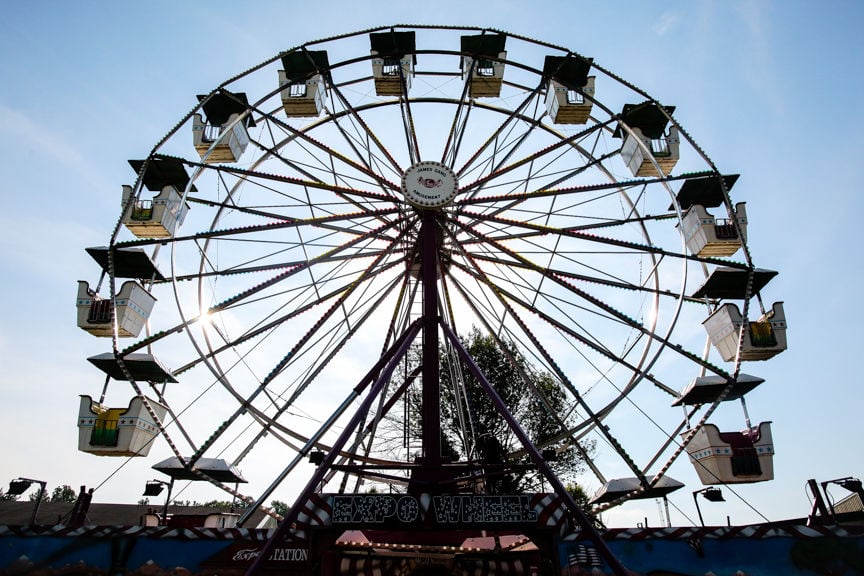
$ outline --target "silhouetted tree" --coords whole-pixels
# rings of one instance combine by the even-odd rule
[[[28,497],[29,501],[34,502],[41,497],[41,502],[46,502],[50,501],[49,495],[48,495],[47,491],[35,490],[30,493]]]
[[[69,485],[65,485],[55,487],[51,495],[50,500],[52,502],[75,502],[77,498],[77,493]]]
[[[275,512],[281,516],[286,516],[290,509],[287,503],[279,500],[273,500],[270,504],[271,509]]]
[[[567,397],[561,386],[549,373],[540,371],[530,364],[512,343],[499,344],[493,336],[474,328],[468,336],[462,338],[463,344],[479,368],[534,444],[556,452],[556,458],[548,463],[563,482],[572,482],[585,465],[578,452],[563,441],[549,441],[563,432],[560,421],[567,421]],[[441,393],[442,446],[445,453],[451,453],[460,459],[465,459],[473,452],[475,459],[492,464],[507,462],[528,463],[529,459],[522,451],[523,447],[467,365],[460,361],[458,366],[448,364],[442,356]],[[488,477],[486,491],[492,493],[515,493],[543,490],[544,484],[540,474],[532,470]],[[539,393],[543,395],[557,417],[553,417],[540,398],[526,383],[523,374],[527,376]],[[583,445],[588,450],[593,452],[593,445]]]

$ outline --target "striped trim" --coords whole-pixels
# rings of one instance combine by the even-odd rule
[[[844,538],[860,536],[864,533],[864,527],[815,526],[797,525],[777,525],[765,524],[761,525],[722,527],[687,527],[608,529],[602,533],[604,540],[621,540],[676,539],[686,540],[694,537],[712,539],[755,539],[783,537],[788,538],[813,538],[831,536]],[[585,539],[578,531],[565,535],[563,541],[575,541]]]
[[[271,533],[270,529],[238,528],[179,528],[136,526],[88,526],[73,528],[61,525],[49,526],[12,526],[0,525],[0,537],[8,536],[25,537],[75,537],[108,538],[120,536],[126,536],[188,540],[236,540],[267,541]]]

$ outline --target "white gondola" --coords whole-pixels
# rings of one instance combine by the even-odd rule
[[[635,176],[659,176],[655,161],[662,175],[669,175],[677,163],[680,157],[680,139],[677,127],[671,126],[668,132],[657,138],[652,138],[644,134],[640,128],[632,127],[633,134],[628,133],[625,138],[620,153],[630,172]]]
[[[329,61],[326,51],[313,51],[303,50],[283,54],[281,58],[284,69],[278,71],[279,84],[281,89],[280,93],[284,111],[288,117],[318,117],[324,105],[325,91],[324,72],[329,70]]]
[[[505,66],[504,62],[507,54],[504,49],[506,40],[506,36],[502,34],[481,34],[483,35],[461,36],[461,46],[463,54],[460,65],[463,79],[469,78],[469,96],[473,98],[480,97],[499,97],[503,80]]]
[[[414,72],[416,45],[414,32],[399,32],[392,31],[381,33],[370,33],[371,62],[376,95],[381,96],[399,96],[403,94],[403,84],[406,95],[411,87]]]
[[[586,124],[593,107],[593,101],[585,96],[593,97],[595,90],[595,77],[591,76],[587,78],[585,85],[579,90],[572,89],[554,80],[550,80],[547,89],[546,106],[548,114],[555,124]]]
[[[315,117],[319,116],[323,106],[325,92],[322,77],[317,74],[307,79],[293,80],[289,79],[284,70],[279,70],[279,84],[281,88],[281,97],[284,111],[288,117]]]
[[[249,137],[245,125],[238,120],[240,114],[232,114],[224,124],[216,125],[206,123],[201,114],[195,114],[193,120],[193,141],[196,149],[204,162],[211,163],[236,162],[242,155],[249,143]]]
[[[750,430],[731,432],[721,432],[714,424],[704,424],[696,433],[686,449],[703,485],[758,482],[772,480],[774,476],[773,463],[774,450],[770,422],[762,422],[759,426]],[[689,431],[682,434],[682,438],[688,435]]]
[[[683,230],[687,247],[692,254],[702,257],[727,257],[736,253],[746,239],[747,217],[745,203],[737,203],[734,219],[718,219],[709,213],[704,206],[697,204],[690,206],[686,211],[682,219]],[[741,233],[740,237],[734,221],[737,221]]]
[[[153,199],[137,199],[127,207],[123,217],[123,224],[138,238],[173,238],[175,228],[181,225],[189,208],[188,204],[182,201],[181,195],[173,185],[166,185]],[[128,200],[133,193],[132,187],[123,184],[122,205],[126,206]]]
[[[193,144],[205,163],[237,162],[250,142],[247,128],[255,125],[251,117],[247,112],[249,107],[245,92],[233,94],[224,91],[208,96],[198,95],[205,117],[198,113],[193,115]]]
[[[480,58],[476,59],[465,56],[462,61],[463,79],[470,71],[471,75],[469,93],[471,97],[496,97],[500,95],[504,72],[504,65],[503,61],[506,57],[506,52],[502,51],[497,56],[498,60],[487,58]]]
[[[413,55],[406,55],[400,58],[392,57],[379,57],[377,51],[372,50],[372,65],[374,82],[377,96],[398,96],[402,94],[404,80],[405,91],[410,90],[413,73]]]
[[[595,92],[595,76],[588,76],[594,60],[573,55],[565,57],[549,55],[545,57],[543,71],[544,77],[548,78],[545,102],[548,116],[557,124],[585,124],[589,118],[592,110]]]
[[[142,397],[136,397],[131,400],[128,407],[110,408],[96,402],[88,395],[81,395],[78,422],[79,434],[78,447],[79,451],[104,456],[147,456],[159,429],[144,404]],[[167,413],[167,407],[147,397],[147,401],[161,422]]]
[[[651,102],[647,102],[640,104],[625,104],[620,115],[621,121],[613,133],[613,137],[623,139],[620,155],[630,171],[635,176],[657,177],[670,174],[680,157],[680,141],[678,128],[673,124],[666,130],[675,106],[664,106]]]
[[[137,282],[129,280],[123,283],[116,295],[116,308],[114,312],[117,322],[119,337],[137,337],[150,315],[156,300],[152,295]],[[76,303],[77,311],[77,323],[79,327],[96,336],[105,337],[113,337],[112,310],[113,306],[110,298],[102,299],[90,289],[88,281],[78,281],[78,290]]]
[[[787,348],[786,330],[787,326],[782,302],[773,303],[772,309],[761,316],[758,320],[749,322],[744,331],[740,360],[763,360],[771,358]],[[725,303],[719,307],[703,322],[712,343],[726,362],[735,360],[738,347],[739,335],[743,321],[741,313],[737,305],[733,303]]]

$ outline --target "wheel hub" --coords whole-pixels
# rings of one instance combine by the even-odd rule
[[[401,189],[406,201],[417,208],[426,209],[442,208],[452,202],[458,190],[458,178],[451,168],[442,163],[433,161],[421,161],[408,168],[403,175]]]

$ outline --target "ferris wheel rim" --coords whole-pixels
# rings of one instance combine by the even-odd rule
[[[669,345],[669,338],[674,329],[678,314],[676,310],[675,319],[667,327],[660,343],[654,351],[644,370],[640,369],[643,365],[648,357],[652,341],[650,337],[645,338],[646,342],[642,357],[636,364],[637,369],[632,376],[631,381],[625,387],[625,391],[620,392],[617,398],[598,411],[598,415],[599,419],[593,424],[591,424],[592,420],[585,420],[579,427],[591,425],[591,428],[601,422],[607,415],[611,413],[614,409],[644,377],[665,350]],[[189,325],[194,324],[197,320],[191,317],[187,318],[182,310],[180,310],[180,304],[181,298],[176,290],[177,276],[173,271],[174,262],[173,251],[178,244],[172,240],[169,242],[172,247],[172,272],[170,281],[175,287],[174,295],[178,305],[178,310],[183,320],[182,324],[188,327]],[[198,347],[193,338],[193,344],[199,352],[202,357],[204,364],[209,366],[208,360],[204,358],[210,355],[218,365],[214,374],[220,373],[224,375],[224,371],[218,364],[219,359],[213,348],[205,331],[206,353]],[[372,103],[366,104],[356,111],[343,110],[337,114],[345,117],[358,112],[364,112],[368,110],[400,105],[398,102],[386,101]],[[452,99],[438,98],[429,98],[425,99],[419,98],[409,98],[407,99],[411,104],[432,103],[457,105],[463,102]],[[336,120],[336,116],[328,114],[316,122],[314,126],[304,128],[304,131],[313,131],[316,127],[325,125]],[[684,279],[680,284],[680,290],[678,296],[677,310],[679,311],[685,296],[686,276],[686,265],[684,268]],[[654,278],[655,286],[653,293],[653,297],[656,301],[662,296],[666,296],[662,292],[659,285],[659,279],[656,275]],[[473,103],[479,108],[484,108],[492,112],[494,106],[481,102]],[[202,299],[201,292],[201,283],[203,279],[199,277],[199,310],[203,309],[200,304]],[[265,421],[268,417],[262,412],[260,412],[255,409],[256,416]],[[656,326],[657,318],[653,318],[651,327],[647,330],[653,333]],[[214,218],[210,229],[211,233],[219,219],[218,213]],[[358,453],[349,455],[352,459],[363,460],[362,455]],[[197,171],[196,176],[191,178],[183,199],[197,177]],[[235,399],[239,402],[246,400],[242,394],[237,393]],[[552,126],[542,125],[541,128],[554,133]],[[303,45],[303,47],[314,45],[323,41],[314,41]],[[202,163],[197,169],[198,172],[206,170],[202,159]],[[262,156],[258,160],[256,164],[266,161],[266,157]],[[453,28],[459,30],[476,30],[476,28]],[[202,262],[199,271],[199,275],[202,273],[204,256],[202,256]],[[679,224],[681,216],[680,208],[677,207]],[[114,291],[113,275],[111,278],[112,295]],[[511,112],[505,108],[494,111],[501,112]],[[119,348],[114,349],[122,363],[122,359],[119,354]],[[354,32],[354,35],[360,35],[369,31]],[[211,238],[207,238],[205,242],[205,246],[209,245]],[[230,84],[231,80],[222,84],[219,88]],[[374,30],[382,30],[389,29],[389,27],[381,27]],[[191,338],[192,330],[186,330],[187,333]],[[383,462],[389,461],[380,461],[372,459],[366,459],[370,461]],[[671,194],[671,190],[664,181],[664,184]],[[158,154],[158,146],[154,151],[154,155]],[[277,59],[278,55],[270,60],[271,62]],[[242,182],[238,182],[235,186],[241,186]],[[410,27],[413,28],[425,28],[421,26]],[[629,199],[625,190],[623,195]],[[589,429],[582,434],[586,434],[591,431]],[[646,230],[646,241],[649,237]],[[682,253],[686,253],[686,250],[682,248]],[[112,238],[112,248],[114,244],[114,240]],[[686,262],[682,257],[682,264]],[[227,208],[223,206],[220,211]],[[652,253],[651,258],[656,257]],[[250,171],[254,171],[254,166]],[[614,183],[619,183],[616,179]],[[482,30],[490,30],[485,28]],[[648,240],[647,244],[651,244]],[[367,59],[370,57],[363,57]]]

